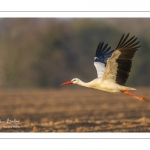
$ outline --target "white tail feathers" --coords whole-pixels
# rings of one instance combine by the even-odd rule
[[[123,86],[120,86],[120,89],[123,90],[137,90],[135,88]]]
[[[127,87],[127,90],[137,90],[137,89],[129,87]]]

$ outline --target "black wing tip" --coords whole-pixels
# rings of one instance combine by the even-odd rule
[[[112,46],[108,47],[108,43],[104,44],[104,42],[99,42],[98,46],[97,47],[95,56],[97,57],[103,55],[108,54],[106,53],[110,52],[111,47]]]
[[[121,37],[119,42],[116,48],[117,49],[122,48],[128,46],[126,47],[131,46],[133,45],[131,44],[135,44],[136,45],[140,43],[140,42],[139,40],[136,44],[135,42],[137,41],[138,37],[133,36],[130,38],[129,39],[130,32],[126,34],[124,32],[123,35]],[[140,47],[141,47],[141,46],[140,45]]]
[[[104,42],[99,42],[98,46],[97,47],[95,55],[94,62],[100,62],[105,64],[106,66],[106,62],[109,57],[110,57],[114,50],[111,50],[111,47],[108,46],[108,43],[104,44]]]

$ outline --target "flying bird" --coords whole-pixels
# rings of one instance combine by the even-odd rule
[[[139,45],[140,41],[137,42],[137,37],[133,36],[134,37],[129,38],[129,32],[127,35],[123,34],[115,50],[111,50],[111,47],[108,46],[108,44],[104,44],[104,42],[100,42],[97,47],[95,56],[94,61],[94,65],[96,69],[97,73],[97,78],[91,81],[86,83],[77,78],[75,78],[60,85],[77,84],[86,87],[113,93],[120,92],[147,103],[147,99],[143,97],[137,96],[129,92],[129,90],[137,90],[134,88],[125,86],[125,84],[129,76],[130,70],[131,72],[132,63],[132,59],[135,53],[141,46]]]

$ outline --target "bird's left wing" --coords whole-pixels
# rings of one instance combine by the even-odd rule
[[[96,69],[98,78],[101,78],[105,70],[106,62],[107,64],[107,59],[111,56],[114,51],[115,50],[109,50],[112,48],[107,46],[109,45],[107,43],[105,46],[103,41],[101,44],[101,41],[98,45],[98,47],[97,47],[95,56],[94,61],[94,65]]]

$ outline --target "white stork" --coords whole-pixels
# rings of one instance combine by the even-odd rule
[[[97,78],[91,81],[86,83],[77,78],[75,78],[60,85],[77,84],[86,87],[95,89],[114,93],[119,92],[121,92],[137,99],[145,102],[149,100],[143,97],[137,96],[127,91],[130,90],[137,90],[133,88],[125,86],[125,84],[127,80],[128,79],[132,64],[132,59],[135,53],[138,49],[138,48],[142,46],[139,46],[139,40],[137,43],[137,38],[134,36],[129,39],[129,32],[127,35],[123,34],[120,40],[116,49],[115,50],[111,50],[110,51],[111,47],[108,47],[108,44],[104,45],[104,42],[100,42],[96,50],[96,52],[94,60],[94,66],[96,67],[97,73]]]

